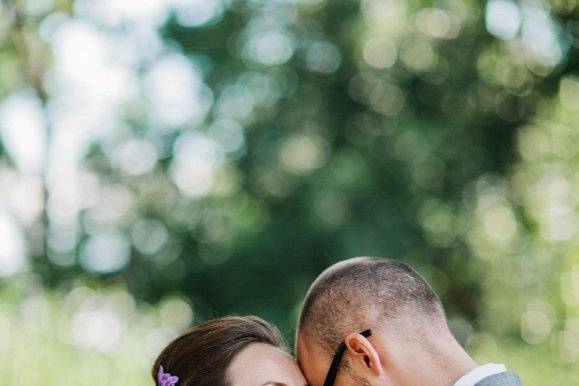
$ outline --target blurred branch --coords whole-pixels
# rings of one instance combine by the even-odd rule
[[[11,20],[10,25],[11,38],[15,52],[22,65],[23,77],[33,90],[40,102],[44,121],[46,144],[42,169],[43,210],[41,216],[41,232],[39,244],[41,243],[40,256],[48,257],[47,237],[49,224],[49,218],[47,209],[49,198],[49,191],[47,181],[48,166],[52,129],[47,109],[48,95],[44,85],[44,77],[46,69],[44,60],[42,60],[42,51],[38,41],[35,42],[32,38],[33,33],[27,19],[25,11],[23,9],[24,2],[19,0],[4,0],[3,2]]]
[[[43,104],[47,102],[48,98],[43,82],[45,70],[43,61],[37,60],[39,55],[30,42],[25,13],[21,10],[21,1],[14,1],[4,0],[8,12],[11,16],[12,21],[11,26],[11,36],[15,51],[18,57],[21,62],[25,78],[33,89],[36,95]]]

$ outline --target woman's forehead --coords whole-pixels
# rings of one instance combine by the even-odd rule
[[[272,382],[283,383],[290,386],[303,384],[303,376],[294,358],[280,348],[266,344],[256,343],[250,345],[240,352],[231,364],[229,371],[229,377],[233,385],[243,384],[260,386],[268,382]]]

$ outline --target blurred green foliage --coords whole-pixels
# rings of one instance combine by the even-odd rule
[[[191,323],[228,313],[257,314],[279,325],[290,340],[300,300],[312,280],[323,268],[343,258],[362,255],[389,256],[409,262],[424,274],[440,294],[455,333],[479,360],[501,361],[522,374],[526,385],[579,383],[579,173],[579,9],[575,1],[397,1],[391,0],[277,1],[209,1],[188,11],[176,6],[159,27],[159,40],[137,35],[141,24],[118,21],[89,1],[57,2],[36,8],[24,2],[3,2],[2,15],[15,16],[0,24],[0,98],[24,93],[35,94],[42,108],[47,139],[63,128],[58,108],[68,89],[58,81],[59,52],[55,30],[70,22],[84,22],[107,37],[129,42],[128,53],[114,46],[113,56],[126,61],[137,91],[116,106],[115,116],[103,118],[85,144],[76,173],[75,194],[67,195],[47,163],[37,175],[22,171],[6,143],[1,146],[2,189],[7,192],[19,178],[36,178],[44,188],[43,205],[31,220],[18,222],[27,235],[29,270],[0,279],[0,331],[5,331],[0,348],[0,383],[18,385],[52,384],[52,379],[76,385],[143,383],[151,357],[162,343]],[[91,116],[91,110],[72,101],[67,108]],[[40,369],[19,378],[19,368]]]

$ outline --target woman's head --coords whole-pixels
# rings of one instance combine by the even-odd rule
[[[170,343],[161,353],[155,362],[152,371],[153,380],[158,384],[158,375],[161,365],[165,372],[180,378],[176,386],[277,386],[276,383],[292,386],[304,386],[306,382],[294,359],[286,352],[282,336],[276,328],[260,318],[250,316],[248,317],[226,317],[209,321],[194,327]]]

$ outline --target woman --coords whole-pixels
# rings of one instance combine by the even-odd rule
[[[280,332],[267,322],[257,317],[235,317],[231,316],[209,321],[194,327],[170,343],[159,355],[152,369],[152,375],[157,386],[305,386],[306,382],[295,360],[287,352]]]

